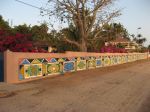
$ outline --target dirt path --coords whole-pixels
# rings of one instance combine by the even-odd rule
[[[14,95],[7,98],[0,98],[0,112],[150,112],[150,102],[148,101],[150,94],[150,61],[140,61],[138,62],[130,63],[118,66],[109,67],[90,70],[73,73],[58,77],[45,79],[40,80],[24,84],[13,85],[9,88],[13,91]],[[0,89],[6,89],[3,85]]]

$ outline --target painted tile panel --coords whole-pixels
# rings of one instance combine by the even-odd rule
[[[110,57],[111,63],[111,65],[114,65],[115,64],[115,60],[114,56],[112,56]]]
[[[22,59],[24,60],[20,63],[23,64],[30,64],[29,60],[27,59]]]
[[[47,73],[48,75],[53,74],[58,74],[62,72],[62,65],[58,62],[54,62],[56,63],[47,63]]]
[[[35,59],[30,63],[33,64],[37,64],[41,63],[41,61],[37,59]]]
[[[30,67],[30,71],[31,69],[30,73],[30,77],[33,77],[42,76],[42,64],[31,64]]]
[[[24,65],[19,65],[19,80],[23,80],[24,78]]]
[[[85,70],[86,68],[86,60],[79,60],[81,61],[77,61],[77,71],[80,70]]]
[[[24,77],[25,79],[30,78],[31,71],[30,66],[31,65],[26,65],[28,64],[24,65]]]
[[[76,57],[72,57],[56,58],[46,58],[28,59],[19,59],[19,68],[18,79],[21,80],[22,80],[34,77],[49,75],[58,74],[62,74],[66,72],[71,72],[76,71],[89,69],[96,68],[104,66],[108,66],[113,65],[125,63],[129,62],[134,61],[145,58],[148,55],[144,54],[133,54],[128,55],[122,55],[114,56],[116,55],[108,56],[99,56],[93,57],[95,56]]]
[[[33,77],[42,76],[42,64],[32,64],[30,65],[24,65],[24,77],[25,79]]]
[[[91,59],[87,61],[88,63],[88,68],[91,69],[96,67],[96,60],[95,59]]]
[[[66,72],[71,72],[75,71],[75,61],[66,61],[68,62],[64,62],[63,65],[63,71]]]
[[[111,63],[111,61],[109,57],[105,57],[104,60],[104,66],[109,66]]]
[[[102,59],[96,59],[96,65],[97,69],[98,67],[102,67]]]

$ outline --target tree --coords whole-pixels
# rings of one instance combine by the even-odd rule
[[[27,24],[23,24],[23,25],[14,26],[13,30],[14,34],[18,33],[25,34],[30,34],[31,32],[31,26],[30,25],[28,26]]]
[[[71,23],[68,28],[64,28],[60,31],[59,32],[59,36],[58,36],[59,38],[59,42],[55,44],[58,44],[59,46],[59,48],[64,48],[62,50],[66,51],[66,50],[70,51],[71,50],[75,51],[79,51],[79,49],[80,48],[76,47],[76,44],[69,41],[71,40],[79,43],[80,41],[77,30]],[[63,41],[64,38],[62,37],[67,37],[67,40],[65,41]],[[61,49],[60,50],[61,52]]]
[[[142,45],[146,40],[147,39],[140,34],[138,34],[136,38],[133,34],[132,37],[133,37],[133,41],[134,41],[139,44]]]
[[[44,23],[39,26],[37,25],[32,26],[31,29],[32,39],[37,41],[41,40],[39,41],[49,41],[50,37],[49,39],[50,35],[48,33],[48,28],[47,24]]]
[[[116,10],[112,11],[109,10],[110,6],[116,1],[114,0],[49,0],[48,3],[50,4],[50,8],[48,9],[42,9],[41,13],[44,15],[43,12],[44,11],[46,10],[48,15],[52,16],[53,15],[58,17],[58,18],[61,22],[65,22],[72,23],[72,24],[75,28],[80,40],[78,41],[70,39],[64,36],[64,41],[75,45],[82,51],[87,51],[88,46],[90,42],[99,38],[99,33],[101,32],[102,28],[103,25],[110,22],[113,18],[119,16],[120,14],[120,10]]]
[[[119,37],[125,38],[129,40],[130,40],[129,35],[127,31],[124,27],[124,26],[119,23],[113,23],[109,24],[105,24],[102,29],[98,36],[102,38],[98,38],[92,41],[91,42],[89,46],[88,47],[90,50],[95,52],[100,50],[100,48],[104,46],[105,42],[111,41]]]
[[[48,28],[47,24],[43,23],[40,25],[36,25],[32,26],[25,24],[16,26],[13,28],[12,29],[14,34],[18,33],[23,34],[27,34],[32,35],[27,38],[31,41],[49,41],[50,39],[50,34],[48,32]]]
[[[145,42],[146,42],[146,38],[141,38],[137,40],[137,43],[141,45]]]
[[[130,40],[129,34],[126,28],[124,28],[124,26],[120,23],[113,23],[112,25],[111,23],[112,29],[116,38],[120,36],[129,40]]]
[[[13,26],[15,27],[11,28],[12,30],[12,34],[10,35],[22,34],[26,35],[30,35],[31,36],[27,36],[28,41],[29,40],[32,40],[32,36],[31,33],[32,35],[31,30],[31,26],[26,24],[22,24],[24,25]]]
[[[119,37],[121,37],[126,38],[130,40],[128,32],[126,28],[124,28],[124,26],[122,24],[118,23],[112,23],[110,24],[106,24],[104,25],[100,35],[105,35],[106,36],[105,40],[108,41],[113,40]]]
[[[8,22],[4,20],[2,16],[0,14],[0,36],[2,32],[3,34],[5,31],[5,35],[10,35],[8,34],[12,33],[12,28],[10,27]],[[6,34],[6,32],[7,32],[7,33]]]

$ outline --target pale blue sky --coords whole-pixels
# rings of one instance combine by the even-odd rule
[[[115,6],[119,8],[123,8],[121,16],[117,18],[115,22],[119,22],[122,23],[129,32],[131,34],[137,34],[137,28],[139,27],[143,28],[138,31],[138,32],[142,34],[143,36],[147,38],[148,42],[147,40],[146,45],[150,44],[150,5],[150,0],[118,0],[117,4]],[[25,5],[17,2],[14,0],[0,0],[0,15],[2,15],[5,20],[10,21],[12,20],[14,25],[24,24],[25,23],[29,25],[30,24],[32,25],[39,24],[39,21],[40,22],[45,19],[46,18],[44,18],[40,16],[40,12],[39,10]],[[39,7],[44,6],[47,0],[21,0],[27,3],[32,4]]]

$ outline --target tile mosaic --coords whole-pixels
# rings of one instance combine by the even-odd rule
[[[89,69],[97,67],[96,66],[96,64],[95,59],[91,58],[91,59],[87,61],[88,67]]]
[[[102,60],[100,59],[96,59],[96,67],[101,67],[102,65]]]
[[[27,60],[29,59],[22,59],[24,60],[20,63],[23,64],[29,64],[31,63]]]
[[[61,66],[59,62],[54,62],[56,63],[48,63],[47,66],[47,74],[57,74],[61,72]]]
[[[19,65],[19,80],[23,80],[24,78],[24,65]]]
[[[141,59],[145,57],[146,57],[146,53],[145,55],[141,54],[137,54],[131,55],[131,54],[129,55],[122,55],[114,56],[116,55],[108,56],[95,56],[77,57],[73,57],[65,58],[67,57],[61,58],[46,58],[28,59],[22,59],[18,60],[19,64],[19,69],[18,78],[19,80],[23,80],[29,78],[41,76],[57,74],[62,74],[66,72],[70,72],[89,69],[98,67],[107,66],[118,64],[125,63]]]
[[[86,68],[86,60],[79,60],[81,61],[77,61],[77,70],[85,70]]]
[[[57,62],[56,58],[51,58],[49,62],[52,63],[53,63]]]
[[[63,65],[63,71],[66,72],[71,72],[75,71],[75,62],[73,61],[66,61],[68,62],[64,62]]]
[[[109,57],[105,57],[104,60],[104,66],[109,66],[111,63],[111,61]]]
[[[30,63],[33,64],[37,64],[41,63],[41,61],[37,59],[35,59]]]

